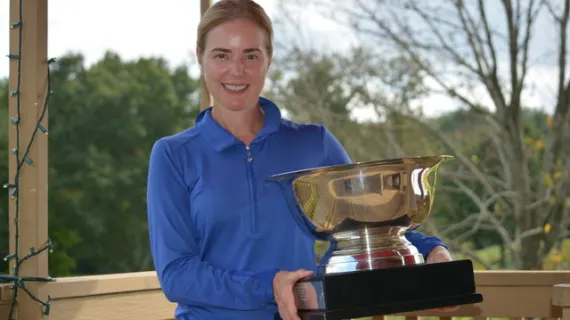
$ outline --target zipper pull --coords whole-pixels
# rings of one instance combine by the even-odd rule
[[[248,158],[247,159],[249,163],[250,161],[250,164],[253,160],[252,153],[251,155],[251,150],[249,145],[247,145],[246,148]]]

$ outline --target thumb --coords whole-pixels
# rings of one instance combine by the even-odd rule
[[[294,275],[295,279],[297,280],[312,276],[313,275],[313,271],[302,269],[300,269],[296,271]]]

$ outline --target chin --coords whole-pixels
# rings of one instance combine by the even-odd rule
[[[255,106],[258,102],[258,95],[254,94],[254,90],[248,85],[244,90],[240,91],[232,91],[222,88],[222,98],[220,102],[228,109],[234,111],[240,111],[246,109],[250,106]]]

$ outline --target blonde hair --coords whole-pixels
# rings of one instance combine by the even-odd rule
[[[224,23],[238,19],[247,19],[256,24],[266,32],[267,38],[266,48],[268,56],[272,58],[273,50],[273,27],[270,19],[263,8],[253,0],[220,0],[207,10],[202,17],[198,26],[196,47],[199,54],[202,55],[205,49],[206,36],[210,30]]]

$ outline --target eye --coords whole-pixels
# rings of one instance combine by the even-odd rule
[[[258,58],[258,56],[254,54],[249,54],[251,55],[247,55],[247,59],[250,60],[257,60]]]
[[[219,53],[215,55],[214,54],[214,59],[225,59],[227,58],[227,54],[223,53]]]

